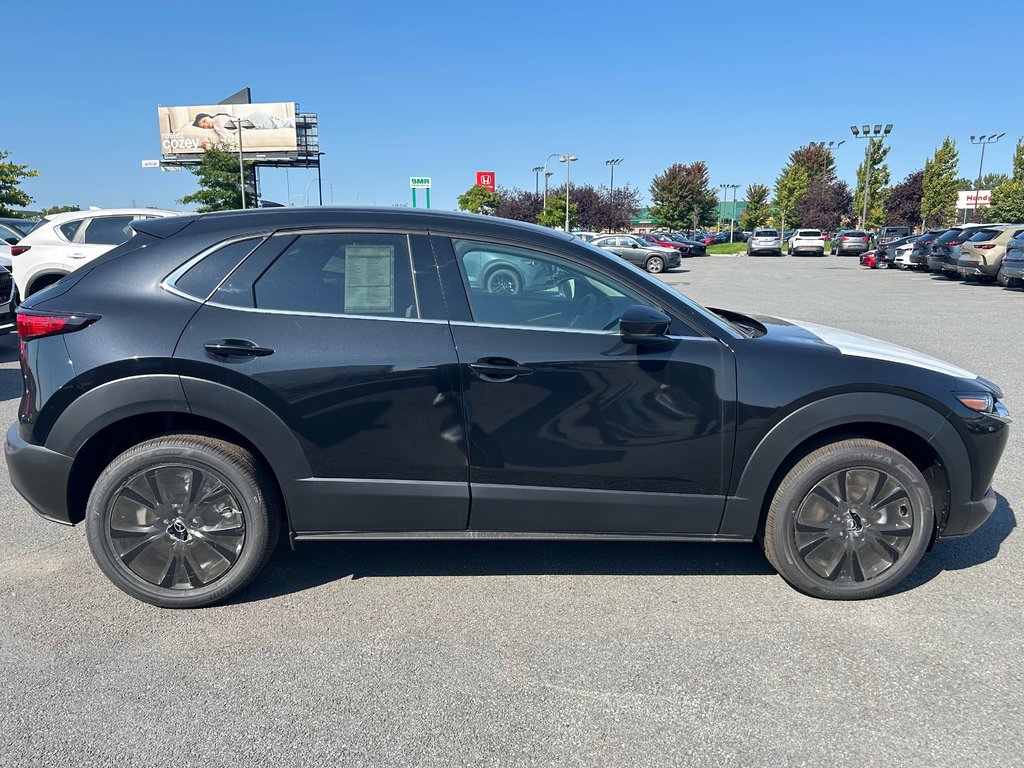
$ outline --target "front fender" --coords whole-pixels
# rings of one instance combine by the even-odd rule
[[[847,424],[870,423],[883,424],[905,429],[929,443],[939,456],[948,476],[951,505],[969,501],[971,482],[970,461],[962,439],[943,414],[925,404],[899,395],[883,393],[847,393],[832,396],[807,404],[785,417],[768,432],[754,450],[743,469],[734,495],[728,497],[719,535],[756,536],[766,494],[774,476],[790,454],[797,446],[818,434]]]

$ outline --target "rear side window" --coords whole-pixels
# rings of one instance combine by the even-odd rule
[[[410,248],[405,235],[349,233],[303,234],[294,240],[254,284],[254,300],[257,309],[338,315],[353,315],[410,318],[420,317],[413,281]]]
[[[84,242],[88,244],[113,245],[119,245],[130,239],[132,235],[130,224],[134,220],[133,216],[99,217],[90,221],[85,231]]]
[[[969,242],[985,242],[994,239],[1000,235],[1002,230],[990,229],[985,229],[979,231],[969,238]]]
[[[63,236],[69,241],[73,241],[76,234],[83,221],[81,218],[77,220],[69,221],[59,226],[58,229]]]
[[[190,268],[174,282],[174,287],[187,294],[201,300],[206,300],[225,276],[232,272],[235,268],[261,241],[257,238],[251,238],[228,244],[209,254]]]

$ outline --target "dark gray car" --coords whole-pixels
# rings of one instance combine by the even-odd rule
[[[832,240],[831,251],[833,255],[844,256],[858,256],[870,249],[870,237],[867,232],[859,230],[844,230],[837,233]]]
[[[653,274],[659,273],[671,268],[679,266],[681,260],[678,250],[674,249],[651,245],[631,235],[610,235],[597,238],[592,241],[592,245],[611,251],[625,260],[638,266]]]

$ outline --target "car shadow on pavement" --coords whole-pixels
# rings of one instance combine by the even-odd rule
[[[523,541],[441,541],[366,541],[299,543],[295,552],[284,542],[252,584],[229,603],[246,603],[288,595],[348,577],[355,579],[382,577],[577,575],[674,576],[705,575],[770,575],[775,572],[755,544],[729,544],[662,542]]]
[[[997,493],[997,506],[990,518],[976,531],[967,537],[937,542],[931,552],[927,552],[915,571],[893,591],[902,592],[913,589],[928,582],[943,572],[966,569],[994,559],[998,555],[1002,543],[1017,525],[1015,513],[1005,497]]]

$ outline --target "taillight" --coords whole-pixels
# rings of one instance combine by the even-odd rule
[[[20,309],[17,314],[17,329],[19,338],[22,342],[49,336],[73,332],[81,329],[101,318],[97,315],[74,313],[42,312],[34,312],[30,310]]]
[[[960,245],[962,241],[951,241],[946,243],[946,246],[952,247],[954,246],[958,246]]]
[[[995,244],[980,244],[975,246],[975,248],[982,250],[987,250],[991,249],[995,247]]]
[[[12,245],[10,248],[10,253],[11,257],[20,255],[30,250],[31,246],[16,245]]]
[[[839,239],[842,241],[845,241],[849,239],[845,236],[843,236]]]

